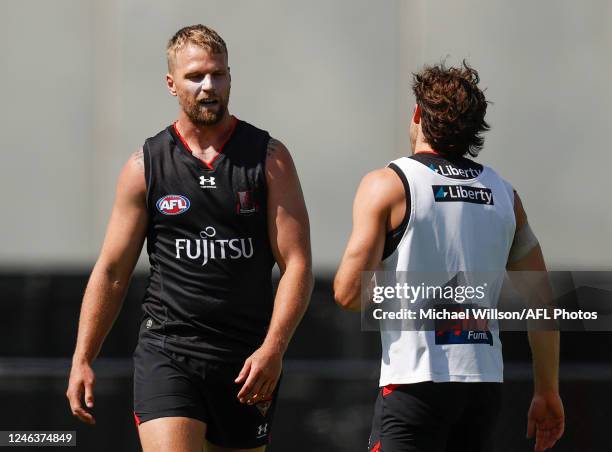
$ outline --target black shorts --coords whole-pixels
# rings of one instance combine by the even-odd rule
[[[404,385],[388,385],[380,390],[377,400],[368,450],[372,452],[490,452],[494,450],[492,439],[496,422],[501,406],[501,383],[442,383],[424,382]]]
[[[140,341],[134,353],[134,414],[137,424],[158,418],[174,416],[187,417],[199,420],[207,424],[206,439],[217,446],[231,448],[255,448],[268,444],[270,436],[273,416],[278,392],[278,384],[271,399],[254,405],[241,404],[237,399],[237,395],[242,386],[233,382],[241,369],[241,366],[212,363],[185,356],[163,349],[156,345]]]

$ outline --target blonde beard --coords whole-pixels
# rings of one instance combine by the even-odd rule
[[[219,106],[217,112],[214,113],[205,111],[203,113],[199,102],[195,101],[193,102],[189,101],[185,102],[179,96],[179,103],[182,109],[194,124],[211,126],[217,124],[223,120],[228,111],[229,95],[229,91],[226,98],[219,98]]]

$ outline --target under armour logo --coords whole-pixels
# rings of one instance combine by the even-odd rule
[[[216,186],[215,177],[206,178],[205,176],[200,176],[200,187],[203,188],[216,188]]]
[[[258,427],[258,434],[257,432],[258,437],[261,437],[267,435],[268,425],[267,423],[259,426]]]

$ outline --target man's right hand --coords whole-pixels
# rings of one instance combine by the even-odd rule
[[[565,424],[564,407],[558,392],[552,390],[551,392],[540,394],[534,394],[528,414],[527,438],[532,438],[535,433],[536,441],[534,452],[541,452],[553,447],[557,441],[563,435]]]
[[[91,366],[87,363],[73,363],[70,375],[68,387],[66,395],[68,399],[72,413],[76,417],[83,422],[91,425],[95,424],[95,419],[91,413],[83,407],[83,397],[87,408],[91,409],[94,405],[94,398],[93,391],[95,383],[95,375]]]
[[[87,424],[95,424],[95,420],[90,411],[94,404],[93,390],[95,379],[91,364],[99,352],[105,339],[120,311],[129,283],[130,277],[140,254],[147,230],[148,218],[146,199],[146,187],[144,171],[143,150],[139,149],[128,161],[122,171],[117,184],[115,202],[100,255],[89,279],[81,307],[77,340],[71,369],[67,395],[73,415]]]

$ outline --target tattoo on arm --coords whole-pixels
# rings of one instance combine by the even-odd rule
[[[144,159],[143,150],[142,148],[132,154],[132,157],[134,161],[139,167],[144,168]]]
[[[268,142],[267,149],[267,156],[268,158],[272,156],[278,148],[278,147],[281,143],[279,141],[271,137]]]

